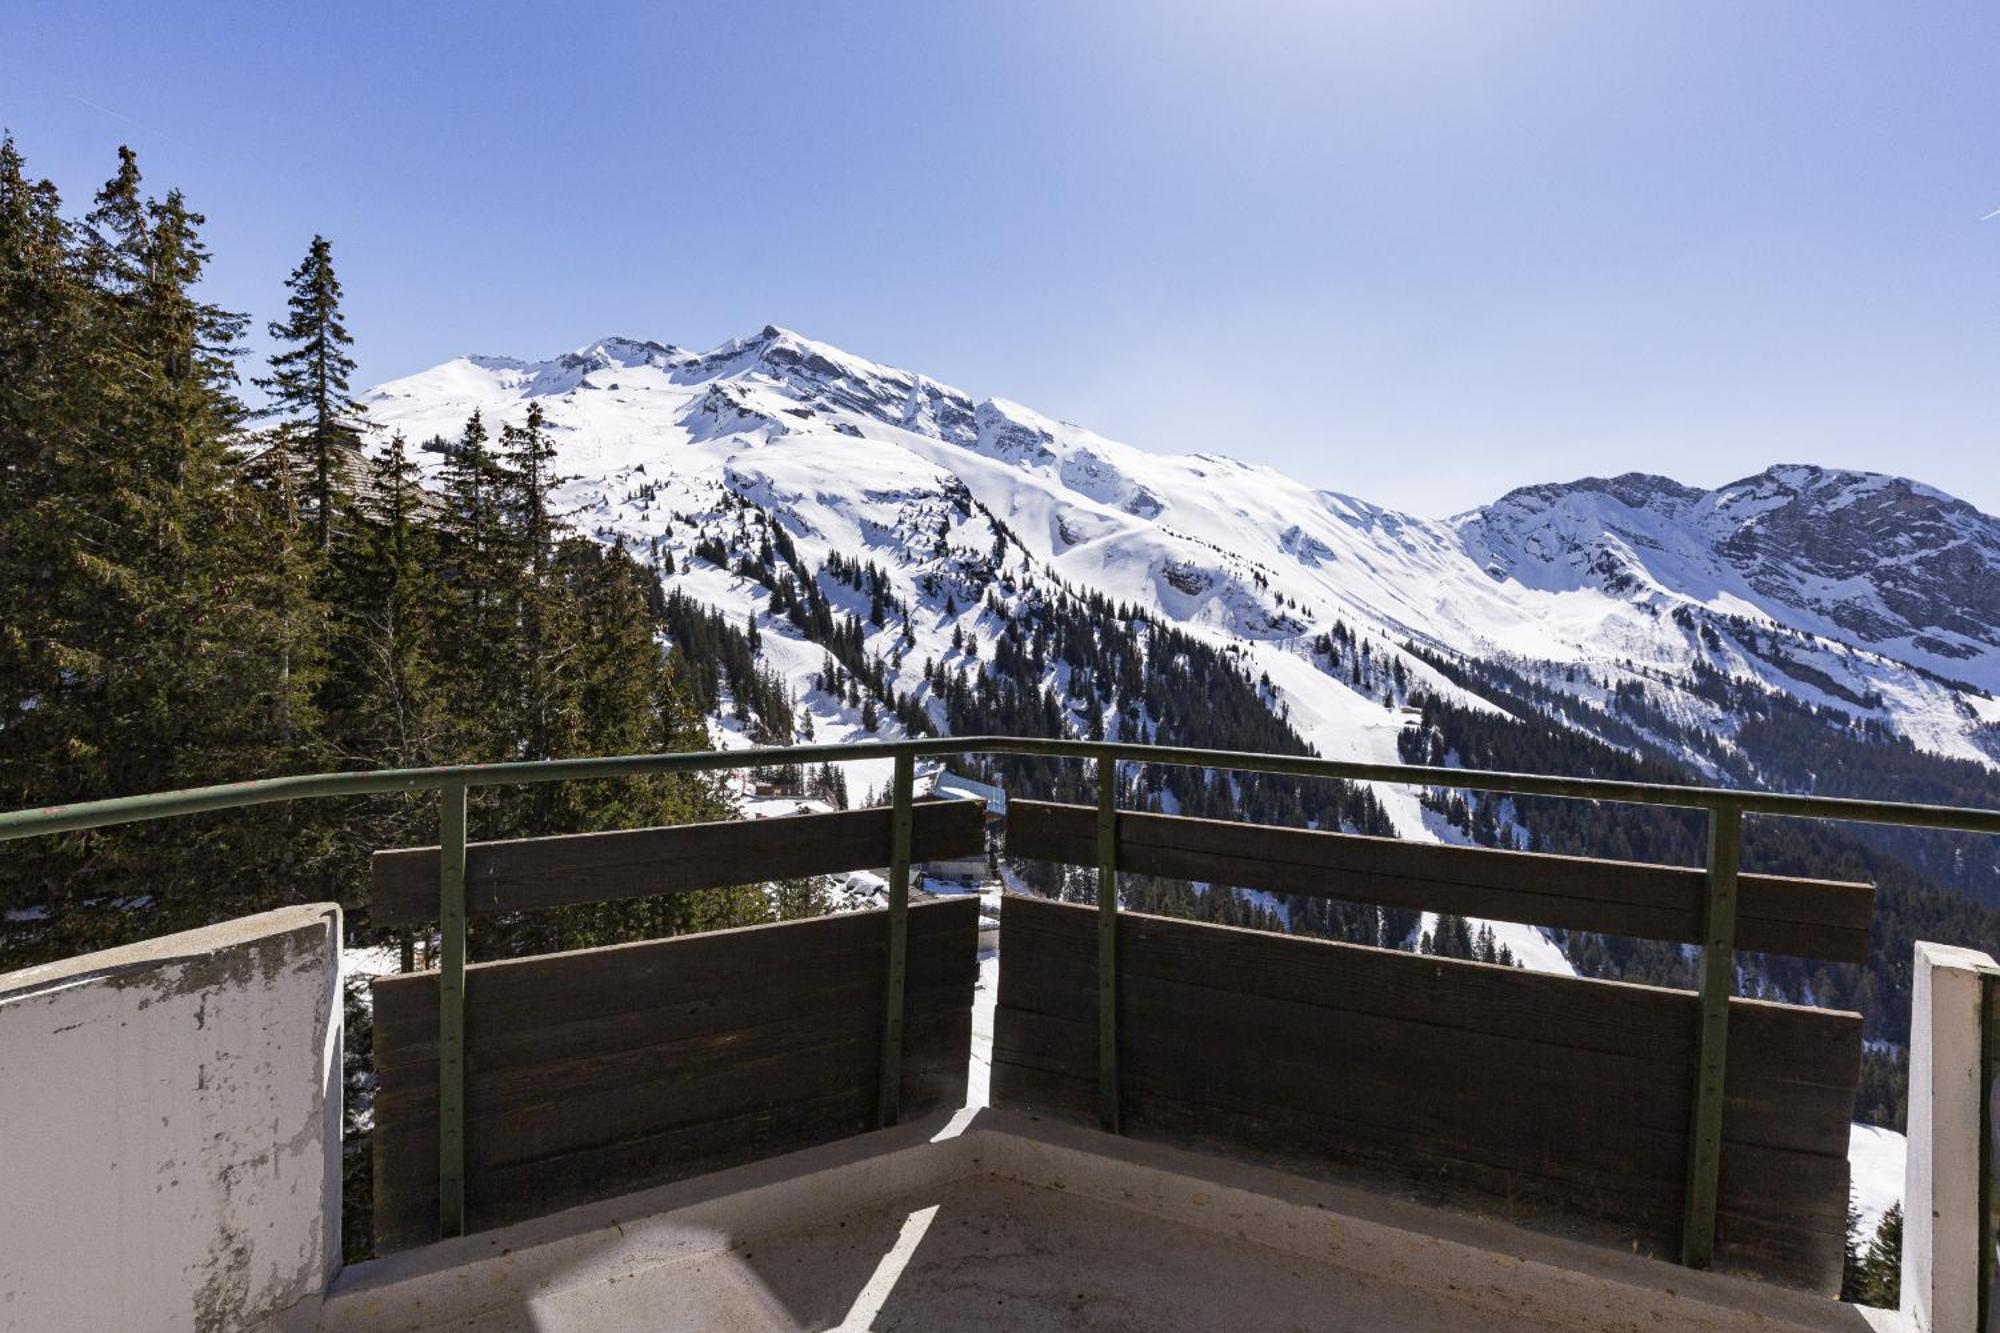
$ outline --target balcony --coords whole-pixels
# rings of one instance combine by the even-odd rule
[[[339,1268],[341,921],[334,906],[292,908],[0,978],[0,1329],[593,1330],[675,1328],[1977,1329],[1985,1315],[1993,963],[1968,951],[1918,946],[1902,1312],[1837,1303],[1859,1018],[1730,995],[1738,948],[1844,961],[1867,957],[1870,888],[1738,873],[1744,818],[1835,818],[2000,832],[2000,814],[1454,770],[1455,786],[1706,810],[1710,864],[1689,869],[1430,845],[1120,810],[1119,774],[1148,763],[1434,784],[1437,771],[1095,743],[966,738],[784,752],[789,763],[894,755],[894,803],[871,810],[496,843],[467,841],[467,787],[770,763],[769,753],[681,755],[290,779],[0,816],[0,838],[269,802],[432,787],[440,793],[440,845],[377,852],[372,920],[434,937],[438,966],[375,980],[374,1261]],[[1703,951],[1699,992],[1587,980],[1124,912],[1118,877],[1147,875],[1679,942]],[[550,955],[468,961],[467,921],[477,916],[886,866],[886,909]],[[1095,806],[1010,797],[1006,856],[1095,870],[1094,903],[1005,897],[996,952],[981,949],[979,901],[914,892],[912,867],[982,855],[990,831],[983,801],[914,799],[914,761],[969,753],[1050,755],[1097,765]]]

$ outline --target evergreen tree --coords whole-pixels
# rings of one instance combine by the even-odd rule
[[[177,193],[147,201],[129,149],[78,233],[59,224],[53,187],[28,184],[17,151],[0,152],[0,346],[9,360],[0,397],[7,467],[1,528],[11,564],[4,638],[11,725],[0,729],[0,780],[10,805],[45,804],[238,779],[294,767],[311,756],[302,676],[287,677],[284,648],[304,627],[285,613],[288,565],[272,553],[284,541],[229,446],[243,413],[235,394],[234,345],[244,321],[196,294],[209,256],[199,236],[202,220]],[[204,825],[186,822],[33,841],[6,867],[8,899],[45,908],[52,923],[39,948],[96,947],[273,904],[268,870],[311,860],[318,842],[271,808]],[[147,911],[112,907],[123,884],[147,884]],[[309,891],[312,885],[286,876],[286,890]],[[12,336],[25,327],[40,346]]]
[[[312,505],[319,550],[331,552],[335,513],[358,454],[362,405],[349,396],[349,378],[356,364],[346,350],[352,343],[340,310],[341,288],[333,269],[329,241],[316,234],[305,257],[288,278],[288,319],[268,325],[269,336],[287,348],[270,359],[270,376],[255,382],[270,395],[270,414],[286,417],[283,434],[287,448],[309,477],[306,489]]]
[[[388,766],[420,766],[439,762],[447,752],[441,692],[437,689],[437,636],[444,591],[438,580],[437,531],[425,520],[415,466],[400,432],[367,467],[366,485],[346,525],[353,534],[353,552],[334,576],[339,680],[328,695],[338,703],[337,728],[344,755]]]
[[[565,642],[574,629],[566,620],[573,607],[549,574],[562,524],[554,509],[553,490],[565,479],[554,474],[555,447],[539,403],[531,401],[523,426],[503,425],[496,473],[503,529],[495,555],[512,563],[518,576],[513,591],[516,647],[511,665],[517,668],[514,705],[520,719],[518,754],[525,759],[542,759],[555,756],[560,728],[566,667]]]
[[[500,508],[516,542],[526,552],[529,565],[538,578],[547,569],[562,523],[553,506],[553,490],[569,479],[554,472],[556,450],[540,402],[531,400],[523,426],[503,425],[496,469]]]
[[[511,722],[491,716],[513,688],[514,602],[523,568],[505,531],[501,475],[482,416],[475,410],[446,456],[436,524],[442,582],[448,592],[447,611],[438,622],[437,660],[453,664],[441,685],[452,753],[472,761],[491,762],[511,757]]]
[[[82,482],[89,451],[78,446],[102,402],[90,394],[93,301],[75,256],[76,232],[61,214],[60,199],[51,183],[31,181],[12,137],[0,138],[0,713],[10,720],[0,731],[0,787],[11,806],[73,790],[60,704],[70,678],[63,641],[54,635],[58,583],[66,578],[73,551],[70,536],[51,521],[76,507],[61,491]]]
[[[107,313],[113,304],[130,300],[140,285],[146,241],[145,208],[136,153],[122,144],[117,151],[119,168],[94,197],[92,210],[85,216],[83,246],[80,262],[84,281],[100,299],[100,309]]]
[[[1872,1237],[1864,1244],[1860,1241],[1858,1219],[1849,1207],[1848,1234],[1839,1299],[1846,1302],[1892,1309],[1900,1308],[1900,1291],[1903,1214],[1899,1203],[1892,1205],[1882,1216]]]

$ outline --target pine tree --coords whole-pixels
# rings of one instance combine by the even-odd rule
[[[530,567],[538,577],[545,572],[560,533],[561,519],[553,509],[553,491],[569,478],[556,475],[554,468],[556,450],[540,403],[531,400],[523,426],[503,425],[497,459],[500,506],[518,544],[526,551]]]
[[[829,899],[826,880],[820,877],[775,881],[771,889],[773,915],[780,921],[795,920],[823,915],[828,911]]]
[[[343,752],[352,757],[387,766],[419,766],[441,761],[446,744],[438,684],[437,625],[444,594],[437,577],[437,531],[425,520],[422,495],[405,440],[399,432],[367,467],[365,491],[354,503],[345,525],[354,535],[352,552],[333,576],[338,616],[336,638],[341,679],[330,693],[342,711],[337,721]]]
[[[0,771],[12,805],[77,800],[250,777],[294,767],[311,754],[309,702],[283,670],[284,646],[301,626],[285,616],[287,566],[271,554],[282,538],[228,445],[244,414],[235,394],[234,344],[245,321],[196,295],[208,259],[197,215],[177,193],[147,201],[129,149],[77,234],[56,224],[53,189],[28,185],[12,147],[0,156],[0,283],[8,304],[0,328],[16,328],[16,310],[44,345],[38,353],[0,336],[9,360],[37,376],[0,390],[0,420],[7,423],[6,559],[33,562],[6,620],[9,690],[33,701],[0,735]],[[291,837],[275,807],[204,828],[181,823],[39,841],[9,869],[9,897],[37,899],[56,919],[43,947],[93,947],[271,905],[271,869],[292,870],[316,855],[317,837]],[[92,904],[120,883],[146,883],[152,912],[115,912]]]
[[[332,551],[334,517],[346,486],[346,476],[357,460],[363,405],[349,396],[349,380],[355,363],[346,350],[352,343],[340,309],[342,291],[333,269],[329,241],[315,234],[306,256],[287,279],[289,317],[268,326],[268,335],[288,348],[270,358],[270,376],[255,382],[270,395],[269,414],[285,417],[284,438],[289,451],[309,478],[306,489],[314,511],[318,548],[324,553]]]
[[[1899,1308],[1903,1219],[1901,1203],[1896,1203],[1884,1212],[1873,1235],[1864,1245],[1860,1242],[1858,1218],[1850,1206],[1848,1221],[1848,1234],[1840,1294],[1841,1301],[1891,1309]]]
[[[553,471],[555,448],[539,403],[531,402],[523,426],[506,425],[501,432],[497,476],[503,534],[498,544],[500,557],[513,560],[520,577],[514,592],[515,660],[518,670],[515,704],[520,719],[519,754],[528,759],[552,758],[556,752],[565,668],[565,640],[571,628],[564,620],[571,607],[549,575],[562,522],[554,510],[553,490],[565,480]]]
[[[29,803],[39,793],[56,800],[67,786],[47,763],[61,764],[62,725],[54,707],[67,677],[60,643],[52,634],[51,614],[70,550],[68,534],[49,522],[65,504],[58,491],[75,482],[85,452],[77,448],[92,400],[84,384],[91,330],[88,292],[73,257],[76,241],[52,183],[31,181],[12,137],[0,138],[0,713],[11,720],[0,732],[0,790],[10,806]]]
[[[468,762],[492,762],[514,757],[512,741],[513,715],[506,703],[516,685],[514,608],[525,564],[506,532],[500,467],[489,446],[487,428],[476,410],[446,455],[436,521],[442,582],[446,600],[437,628],[436,658],[452,665],[442,683],[449,752]]]
[[[545,595],[550,604],[551,647],[563,660],[563,670],[550,677],[547,742],[555,756],[707,749],[707,729],[691,702],[678,658],[663,654],[649,609],[651,575],[618,544],[609,549],[587,539],[571,536],[548,555]],[[496,794],[488,823],[510,833],[529,835],[663,824],[727,817],[728,809],[713,781],[693,774],[603,782],[547,784]],[[756,886],[533,914],[518,920],[485,922],[480,948],[503,954],[575,947],[767,920],[771,909]]]
[[[146,241],[145,207],[136,155],[127,145],[118,147],[119,166],[113,177],[99,190],[84,221],[84,238],[80,265],[85,282],[108,304],[130,299],[138,287],[143,269],[142,257]]]

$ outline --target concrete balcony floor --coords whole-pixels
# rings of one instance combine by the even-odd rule
[[[346,1269],[336,1282],[316,1325],[326,1333],[612,1333],[616,1330],[973,1329],[998,1330],[1326,1330],[1335,1333],[1527,1333],[1531,1330],[1841,1331],[1902,1329],[1900,1318],[1715,1274],[1701,1273],[1349,1188],[1003,1112],[980,1110],[864,1136]]]

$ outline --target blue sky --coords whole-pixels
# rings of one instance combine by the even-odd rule
[[[0,122],[79,207],[129,140],[154,186],[178,185],[209,215],[216,298],[270,318],[286,273],[316,230],[332,238],[369,384],[473,350],[544,356],[613,332],[703,347],[772,322],[1159,450],[1210,450],[1273,464],[1309,482],[1433,515],[1460,510],[1522,483],[1639,469],[1712,485],[1784,460],[1905,472],[2000,512],[2000,221],[2000,98],[2000,4],[1406,3],[1288,0],[426,6],[14,3],[0,17]]]

